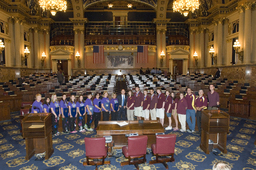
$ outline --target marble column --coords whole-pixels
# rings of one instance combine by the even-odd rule
[[[238,8],[239,14],[239,40],[241,47],[242,50],[244,46],[243,47],[244,42],[243,44],[244,40],[244,18],[245,14],[244,12],[244,8],[245,7],[241,6]]]
[[[45,67],[49,69],[51,65],[50,53],[49,55],[50,51],[50,33],[48,29],[47,32],[46,30],[44,35],[45,37],[45,42],[46,40],[45,45],[46,43],[45,48],[46,57],[45,62]]]
[[[11,60],[10,62],[10,66],[14,66],[15,64],[16,53],[15,46],[15,41],[14,34],[15,36],[14,26],[15,22],[13,18],[9,18],[9,35],[11,39],[11,47],[10,56]]]
[[[40,68],[40,61],[38,55],[39,57],[39,34],[37,29],[34,29],[34,68],[38,68],[36,69]]]
[[[80,30],[75,30],[74,33],[75,31],[74,40],[74,47],[75,51],[74,52],[74,57],[78,51],[80,55],[80,60],[81,58],[81,53],[79,49],[80,49],[79,44],[80,41],[79,40],[80,36],[79,38],[80,34]],[[78,68],[78,62],[75,56],[74,58],[74,66],[75,64],[74,68]]]
[[[210,66],[211,62],[210,64],[211,58],[209,56],[208,44],[209,40],[209,30],[207,29],[205,30],[204,43],[205,41],[204,48],[204,58],[205,62],[204,60],[205,67],[210,67],[211,65]]]
[[[200,66],[200,62],[199,64],[200,60],[199,62],[199,57],[201,57],[200,50],[200,30],[197,30],[195,34],[195,50],[193,52],[192,56],[191,56],[193,60],[193,67],[195,68]],[[196,64],[195,60],[193,56],[196,51],[198,55],[198,66],[196,66]]]
[[[11,67],[12,66],[12,62],[11,51],[12,51],[11,46],[11,41],[9,39],[5,39],[4,41],[5,45],[5,63],[6,67]]]
[[[256,56],[255,58],[256,54],[256,31],[252,31],[252,35],[253,33],[252,38],[252,62],[255,63],[256,63]],[[253,11],[252,9],[252,21],[256,21],[256,11],[255,7]],[[252,30],[256,30],[256,22],[252,22]]]
[[[79,51],[80,55],[80,63],[81,67],[80,65],[81,68],[85,68],[84,62],[85,64],[85,60],[84,53],[85,55],[84,44],[84,31],[83,29],[80,33],[80,53]],[[105,57],[104,55],[103,57]]]
[[[198,65],[199,68],[205,67],[205,56],[204,52],[205,44],[205,31],[203,28],[200,32],[200,44],[199,48],[200,48],[198,52],[199,52]]]
[[[215,56],[218,52],[218,23],[216,20],[214,23],[214,46],[215,54],[214,54]],[[217,64],[215,63],[214,63],[215,65]]]
[[[217,64],[218,66],[222,65],[223,55],[223,22],[221,18],[218,22],[218,34],[217,32],[218,39],[218,43],[217,47],[218,51],[217,56]]]
[[[227,56],[227,52],[228,48],[227,47],[226,38],[228,35],[228,26],[229,20],[227,19],[224,20],[223,37],[223,43],[224,41],[223,46],[223,53],[222,53],[223,55],[222,60],[222,64],[225,65],[230,65],[228,64],[232,61],[229,60],[229,56]]]
[[[189,68],[192,68],[194,66],[193,63],[193,54],[195,50],[195,44],[194,43],[195,39],[195,35],[194,31],[191,30],[190,37],[190,53],[189,64]]]
[[[31,28],[29,31],[29,35],[30,49],[30,57],[29,57],[27,62],[28,64],[28,68],[34,68],[34,56],[35,58],[34,54],[34,50],[33,35],[33,31]]]
[[[183,73],[181,74],[186,75],[187,74],[188,68],[188,60],[187,59],[183,59]]]
[[[171,74],[172,76],[173,74],[173,59],[169,59],[169,71]]]
[[[20,33],[21,35],[20,28],[20,23],[19,19],[15,18],[14,23],[15,21],[14,26],[14,34],[15,50],[14,48],[15,52],[14,65],[17,66],[21,66],[21,54],[22,56],[21,52],[20,37],[21,39]]]
[[[38,61],[36,62],[39,62],[39,68],[43,68],[43,66],[41,64],[42,53],[45,52],[45,45],[44,32],[45,31],[41,30],[38,32],[39,40],[39,46]]]
[[[252,21],[251,23],[252,15],[251,8],[252,4],[250,3],[246,3],[245,8],[245,18],[244,27],[245,25],[244,30],[244,62],[245,64],[249,64],[251,61],[251,47],[252,43],[251,39],[252,33],[251,35],[252,29],[251,31],[252,25]],[[239,31],[240,33],[240,30]]]
[[[20,21],[20,35],[19,33],[20,39],[19,37],[20,41],[19,43],[20,49],[20,54],[24,56],[25,56],[24,51],[25,48],[24,43],[24,21]],[[21,61],[21,56],[17,58],[16,59],[16,66],[22,66],[22,59]],[[30,57],[30,54],[27,54],[27,57]],[[23,66],[25,66],[25,63],[23,63],[24,64]],[[28,49],[30,50],[29,46]]]
[[[162,29],[161,30],[157,30],[157,68],[166,67],[166,31]],[[161,57],[160,55],[162,52],[163,51],[165,55],[162,61],[162,66],[161,63]]]

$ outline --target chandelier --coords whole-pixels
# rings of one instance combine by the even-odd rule
[[[175,0],[173,3],[173,11],[175,12],[179,12],[185,16],[185,17],[188,16],[189,12],[193,12],[192,13],[197,9],[199,9],[199,4],[200,6],[199,0]]]
[[[67,3],[66,0],[39,0],[39,3],[40,7],[44,10],[42,11],[49,10],[50,10],[51,13],[54,17],[58,11],[62,11],[66,12],[67,7]]]

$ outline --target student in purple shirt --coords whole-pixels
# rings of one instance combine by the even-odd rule
[[[199,98],[198,96],[195,102],[196,112],[196,117],[197,121],[198,131],[201,137],[201,118],[202,110],[207,109],[207,101],[205,97],[202,95],[204,94],[203,90],[199,90]]]
[[[68,104],[69,110],[70,122],[69,126],[70,124],[70,132],[73,133],[77,133],[77,131],[75,129],[76,126],[75,126],[77,114],[77,107],[75,99],[75,97],[76,96],[72,95],[71,94],[70,101]]]
[[[56,94],[53,94],[51,98],[51,104],[50,104],[52,116],[52,128],[53,134],[54,136],[58,136],[59,135],[58,128],[59,119],[60,113],[60,106],[58,100],[57,102],[57,98]]]
[[[103,121],[109,121],[110,106],[110,102],[108,98],[108,93],[105,91],[103,95],[103,97],[101,101],[102,108],[103,114]]]
[[[150,98],[147,93],[147,89],[144,89],[143,94],[144,95],[143,98],[143,107],[142,114],[143,112],[142,117],[144,117],[144,120],[149,120],[149,112],[150,102]]]
[[[185,98],[187,102],[188,106],[186,112],[186,120],[189,127],[189,130],[188,128],[187,132],[192,133],[196,132],[195,131],[195,109],[196,111],[195,104],[194,105],[196,98],[194,94],[192,94],[192,90],[189,88],[187,88],[187,95],[186,93]]]
[[[99,98],[100,96],[101,95],[97,92],[95,95],[95,99],[93,100],[94,110],[94,114],[93,112],[95,125],[94,129],[96,130],[96,129],[98,125],[98,123],[101,117],[101,99]]]
[[[150,111],[149,111],[151,116],[151,120],[156,120],[156,109],[158,101],[158,98],[156,94],[154,94],[154,90],[152,87],[150,90],[151,97],[150,95],[151,102],[150,100],[150,109],[149,107]]]
[[[31,113],[43,113],[43,106],[41,102],[41,94],[36,94],[36,100],[33,102],[32,106]]]
[[[50,104],[50,99],[51,98],[47,97],[43,106],[44,113],[51,113]]]
[[[83,132],[85,131],[84,127],[85,123],[85,107],[84,100],[82,94],[81,96],[80,94],[79,99],[76,104],[77,108],[78,120],[80,121],[78,122],[79,128],[79,132]]]
[[[165,105],[165,97],[164,93],[162,93],[160,88],[157,89],[157,94],[158,100],[156,110],[156,117],[159,117],[161,125],[164,126],[164,113],[165,109],[164,111]]]
[[[171,126],[172,120],[171,121],[172,112],[171,108],[172,104],[172,97],[170,96],[170,92],[167,90],[166,89],[165,106],[166,115],[168,118],[169,122],[169,126],[166,127],[165,130],[172,130],[172,124]]]
[[[208,97],[209,104],[208,105],[208,110],[218,110],[219,104],[219,95],[215,90],[215,86],[211,84],[209,88],[210,88],[210,90],[207,95]]]
[[[93,112],[94,108],[93,103],[91,99],[92,99],[92,95],[90,92],[87,96],[87,98],[85,102],[85,104],[87,115],[87,124],[85,126],[88,131],[93,131],[92,127],[91,129],[91,124],[93,121],[94,115],[93,117]]]
[[[180,131],[182,132],[186,132],[186,112],[188,105],[183,93],[180,93],[180,100],[178,102],[177,107],[177,111],[179,119],[180,125],[181,123],[181,127]]]
[[[174,131],[178,131],[179,130],[178,125],[177,110],[177,104],[179,100],[178,101],[178,97],[177,99],[176,96],[174,92],[171,93],[172,101],[171,109],[172,111],[172,115],[175,121],[176,127],[175,126]]]
[[[68,101],[66,99],[66,94],[63,94],[62,99],[60,102],[60,109],[62,117],[62,121],[63,133],[69,133],[69,120],[70,122],[69,114]]]
[[[112,95],[112,99],[110,100],[111,114],[111,119],[112,121],[116,121],[118,118],[118,116],[119,112],[118,114],[119,109],[117,108],[119,108],[118,99],[115,97],[117,97],[116,93],[113,93]]]
[[[135,99],[134,95],[133,95],[131,90],[128,91],[127,103],[126,108],[127,106],[127,117],[128,121],[130,120],[134,120],[134,107]]]
[[[143,95],[141,91],[140,90],[140,89],[138,85],[137,84],[135,88],[135,92],[134,97],[135,97],[134,110],[134,114],[137,118],[137,120],[141,120],[142,115],[143,99]]]

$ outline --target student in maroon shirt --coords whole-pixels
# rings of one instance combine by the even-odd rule
[[[126,108],[127,106],[127,117],[128,121],[130,120],[134,120],[134,107],[135,99],[134,95],[133,95],[131,90],[128,91],[127,103]]]
[[[202,110],[207,109],[207,101],[205,97],[202,95],[204,94],[203,90],[199,90],[199,98],[198,96],[195,102],[196,111],[196,115],[198,130],[198,131],[201,136],[201,118]]]
[[[171,121],[172,109],[171,110],[172,103],[172,98],[169,91],[167,90],[166,90],[165,105],[166,116],[168,117],[169,122],[169,126],[166,127],[165,130],[172,130],[172,124],[171,126],[172,120]]]
[[[164,123],[164,115],[165,99],[165,94],[163,93],[161,93],[161,89],[157,89],[157,94],[158,100],[156,110],[156,117],[159,117],[160,121],[160,122],[162,125],[163,127]]]
[[[218,110],[219,104],[219,95],[215,90],[215,89],[214,85],[211,84],[209,88],[210,88],[210,90],[207,95],[209,103],[208,104],[208,110]]]
[[[184,94],[182,93],[180,93],[180,100],[178,102],[177,107],[177,111],[179,119],[180,125],[181,123],[181,127],[180,131],[182,132],[186,132],[186,112],[188,105],[188,104],[185,98],[184,99]]]
[[[150,95],[151,93],[150,98],[150,105],[149,110],[151,118],[151,120],[156,120],[156,108],[158,100],[157,96],[154,92],[154,90],[152,87],[150,90]]]
[[[142,113],[143,111],[142,117],[144,117],[144,120],[149,120],[149,112],[150,102],[150,98],[147,93],[147,89],[144,89],[143,94],[144,94],[143,99],[143,109]]]
[[[137,115],[137,120],[141,120],[142,114],[143,99],[143,95],[141,91],[140,90],[139,86],[136,86],[135,89],[135,95],[134,93],[135,99],[135,103],[134,105],[135,113],[134,113],[136,117]]]
[[[195,131],[195,111],[196,109],[194,103],[196,99],[195,95],[193,94],[192,93],[191,89],[189,88],[187,88],[187,93],[185,97],[186,100],[188,105],[186,112],[186,120],[189,127],[190,128],[186,131],[190,133],[196,132]]]
[[[172,99],[172,103],[171,107],[172,111],[172,115],[175,121],[176,127],[175,126],[174,131],[178,131],[179,129],[178,130],[178,125],[177,110],[177,104],[179,100],[178,101],[178,97],[177,99],[176,96],[174,92],[172,92],[171,95]]]

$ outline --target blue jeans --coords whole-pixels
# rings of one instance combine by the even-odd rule
[[[187,109],[186,112],[186,120],[190,130],[195,130],[195,110],[193,109]],[[190,120],[192,119],[192,121]],[[190,118],[191,116],[191,119]]]

